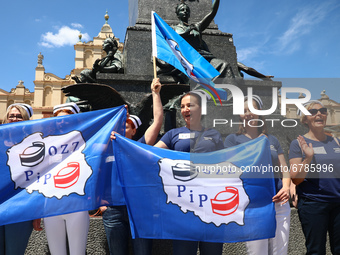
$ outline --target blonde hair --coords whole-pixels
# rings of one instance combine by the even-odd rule
[[[309,128],[308,124],[306,124],[307,115],[305,115],[305,114],[301,112],[300,123],[304,126],[308,128]],[[310,110],[314,105],[318,105],[317,104],[323,107],[325,106],[320,102],[312,102],[304,107],[308,110]]]
[[[2,124],[3,124],[9,123],[9,114],[12,109],[15,108],[19,111],[23,118],[23,121],[31,119],[29,117],[29,116],[27,112],[24,108],[19,105],[10,105],[7,110],[5,116],[4,116]]]

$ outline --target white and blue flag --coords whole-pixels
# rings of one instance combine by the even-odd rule
[[[126,110],[124,106],[115,108],[64,116],[5,124],[0,126],[0,207],[0,225],[62,214],[95,209],[102,205],[113,205],[112,199],[116,191],[117,185],[114,185],[115,177],[113,171],[114,159],[110,137],[112,129],[124,135],[126,116]]]
[[[275,191],[273,173],[268,170],[271,160],[269,142],[267,138],[262,137],[234,147],[210,153],[186,153],[152,147],[118,136],[113,144],[117,167],[121,181],[130,218],[130,223],[132,235],[137,238],[170,239],[215,242],[237,242],[271,238],[275,236],[276,223],[274,205],[272,201]]]
[[[26,121],[0,125],[0,225],[75,212],[95,209],[103,205],[114,205],[116,196],[123,190],[129,214],[131,230],[134,237],[157,239],[173,239],[218,242],[236,242],[270,238],[274,236],[276,226],[274,206],[272,199],[275,193],[273,173],[267,169],[271,164],[269,141],[264,136],[231,148],[209,153],[186,153],[162,149],[142,144],[118,135],[116,140],[110,141],[110,135],[112,130],[124,135],[127,109],[123,106],[115,108],[39,120]],[[121,183],[117,183],[116,173]]]
[[[152,44],[153,56],[154,56],[170,64],[185,74],[195,82],[200,84],[203,87],[213,92],[217,96],[219,100],[223,99],[227,99],[227,94],[225,90],[221,89],[215,89],[212,79],[221,74],[202,56],[183,38],[154,12],[152,12]]]

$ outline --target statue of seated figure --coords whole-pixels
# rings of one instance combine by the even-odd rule
[[[80,78],[76,76],[71,78],[78,83],[92,83],[96,82],[96,75],[99,71],[99,73],[123,73],[122,62],[122,54],[118,51],[118,42],[114,38],[108,37],[103,42],[102,46],[103,50],[108,54],[101,59],[97,59],[93,65],[93,70],[87,69],[83,70],[80,74]]]

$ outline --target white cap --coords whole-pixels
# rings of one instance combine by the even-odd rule
[[[142,123],[139,117],[135,115],[130,115],[129,119],[134,123],[136,129],[142,125]]]
[[[15,104],[11,104],[7,109],[8,112],[8,109],[12,106],[19,106],[23,108],[28,114],[29,118],[31,118],[33,114],[33,110],[31,106],[27,104],[23,103],[13,103]]]
[[[53,113],[54,115],[57,111],[62,110],[69,110],[75,114],[80,112],[80,110],[77,104],[73,102],[68,102],[70,103],[67,103],[59,105],[54,106]]]
[[[199,90],[194,90],[189,92],[189,93],[193,93],[200,96],[202,99],[202,96],[204,96],[208,99],[207,100],[211,99],[211,97],[206,91],[202,89],[197,89]]]
[[[258,104],[260,109],[259,109],[260,111],[263,107],[263,103],[261,98],[257,95],[252,95],[252,99],[256,101]],[[247,101],[248,99],[248,95],[247,97],[246,95],[244,100]]]

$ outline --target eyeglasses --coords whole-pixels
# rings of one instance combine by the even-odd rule
[[[309,111],[313,117],[315,115],[319,112],[321,112],[319,113],[324,115],[327,114],[327,108],[321,108],[319,109],[309,109]]]
[[[8,118],[11,119],[15,119],[13,118],[20,119],[22,120],[23,118],[21,114],[16,114],[18,115],[12,114],[11,115],[10,114]]]

